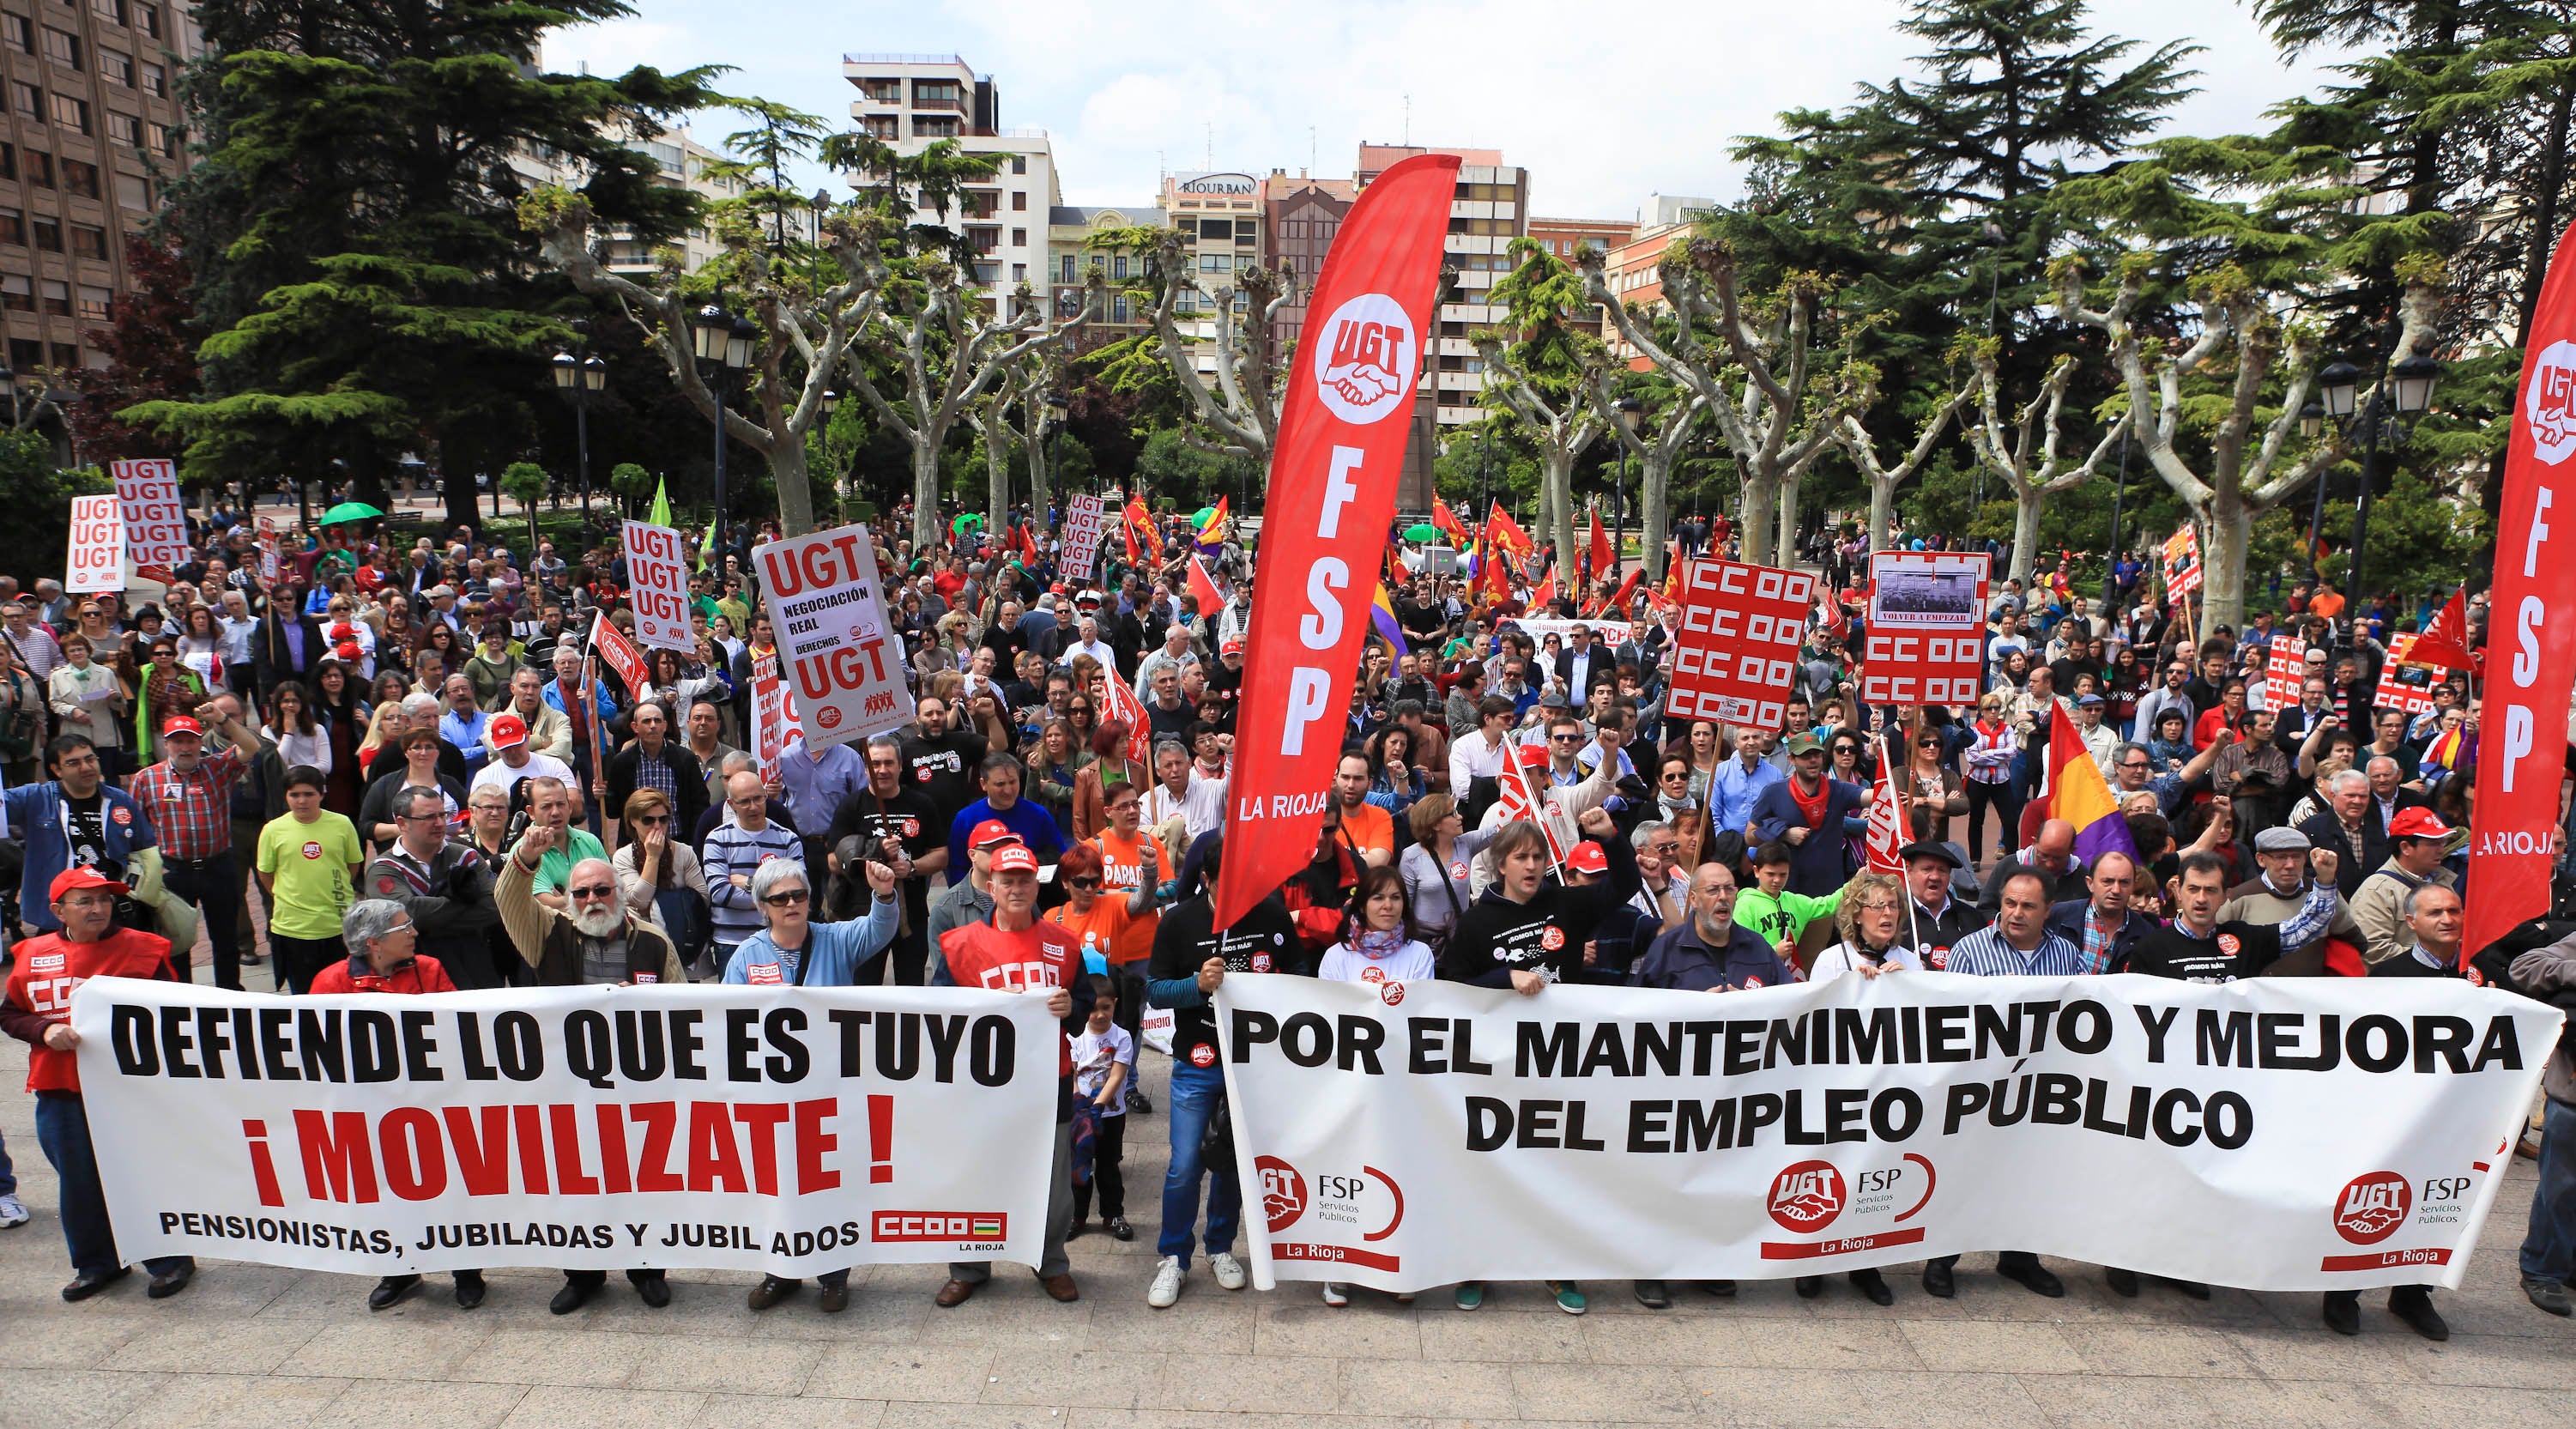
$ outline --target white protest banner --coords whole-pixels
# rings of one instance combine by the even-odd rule
[[[1991,559],[1983,554],[1881,551],[1871,555],[1871,582],[1861,696],[1865,703],[1974,705],[1981,690],[1984,619]]]
[[[1682,615],[1671,664],[1666,714],[1681,720],[1707,719],[1744,727],[1775,728],[1784,717],[1815,579],[1807,574],[1714,559],[1685,562],[1680,574]]]
[[[2267,649],[2263,688],[2253,708],[2285,711],[2298,707],[2305,673],[2305,641],[2276,633]]]
[[[753,686],[753,699],[756,751],[764,776],[772,775],[779,767],[779,761],[790,741],[802,733],[794,712],[789,708],[783,683],[774,677],[756,680]]]
[[[809,745],[849,744],[897,727],[912,717],[901,642],[890,635],[883,609],[874,540],[864,524],[766,543],[756,548],[764,591],[789,694]]]
[[[1569,620],[1511,617],[1505,623],[1517,626],[1535,641],[1542,641],[1552,633],[1562,641],[1570,641],[1571,632],[1578,627],[1592,630],[1596,639],[1615,647],[1630,640],[1633,625],[1626,621],[1586,618]]]
[[[609,618],[604,610],[595,615],[589,638],[589,654],[608,665],[623,684],[629,700],[638,697],[649,680],[649,672],[641,652]]]
[[[107,978],[88,981],[70,999],[102,1183],[120,1251],[132,1257],[191,1254],[368,1275],[520,1265],[588,1269],[712,1267],[804,1275],[860,1264],[994,1258],[1035,1265],[1043,1244],[1062,1030],[1040,998],[980,990],[688,987],[535,988],[419,997],[327,996],[283,1000],[185,984]]]
[[[636,642],[645,647],[672,650],[693,656],[698,643],[691,630],[688,577],[683,558],[682,537],[676,529],[631,520],[624,522],[623,545],[630,582],[629,597],[634,613]]]
[[[137,566],[173,567],[188,563],[190,556],[184,505],[173,460],[165,459],[135,459],[115,461],[109,465],[124,526],[127,545]]]
[[[1783,1278],[1979,1251],[2021,1250],[2193,1281],[2278,1291],[2460,1282],[2563,1019],[2542,1003],[2460,981],[2420,980],[2397,1002],[2380,985],[2337,979],[2250,979],[2222,985],[2126,976],[1996,979],[1909,971],[1722,994],[1558,985],[1531,997],[1448,982],[1376,983],[1228,974],[1216,1000],[1255,1281],[1328,1278],[1401,1293],[1464,1280]]]
[[[1099,548],[1105,530],[1104,503],[1100,497],[1078,494],[1069,500],[1061,538],[1060,566],[1063,574],[1076,580],[1090,581],[1095,573]]]
[[[72,497],[64,590],[73,593],[115,592],[124,590],[126,528],[118,497],[109,494]]]

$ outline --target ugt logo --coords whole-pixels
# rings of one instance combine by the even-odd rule
[[[2535,456],[2553,466],[2576,454],[2576,342],[2563,340],[2551,343],[2539,356],[2525,393],[2525,413],[2534,440]]]
[[[2407,1178],[2392,1171],[2380,1171],[2354,1178],[2338,1195],[2333,1221],[2340,1236],[2356,1245],[2370,1245],[2385,1240],[2404,1224],[2412,1205],[2412,1189]]]
[[[1418,363],[1419,349],[1411,320],[1399,304],[1382,293],[1366,293],[1346,300],[1323,326],[1323,340],[1315,344],[1312,368],[1319,396],[1338,417],[1353,424],[1370,424],[1391,413],[1410,390]]]
[[[1276,1234],[1285,1230],[1301,1217],[1307,1205],[1307,1188],[1303,1177],[1293,1165],[1279,1158],[1265,1155],[1256,1157],[1255,1168],[1259,1175],[1263,1210],[1270,1233]]]
[[[1822,1229],[1836,1219],[1846,1203],[1846,1185],[1838,1169],[1828,1162],[1813,1160],[1796,1163],[1783,1170],[1775,1180],[1768,1201],[1768,1214],[1784,1229],[1794,1233],[1811,1233]]]

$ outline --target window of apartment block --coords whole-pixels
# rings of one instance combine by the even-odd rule
[[[864,116],[861,122],[864,131],[869,137],[886,140],[900,139],[899,117],[892,115]]]
[[[27,151],[25,156],[26,164],[25,181],[32,186],[50,188],[54,186],[54,173],[51,155],[41,151]]]
[[[884,103],[899,103],[901,99],[901,79],[871,77],[858,80],[855,85],[868,100]]]
[[[961,90],[957,81],[918,79],[913,82],[913,104],[918,105],[944,103],[953,104],[961,102]]]
[[[134,86],[134,64],[130,56],[114,50],[101,49],[98,53],[100,73],[109,81],[127,87]]]
[[[1015,247],[1027,247],[1027,230],[1023,228],[1012,228],[1011,233],[1011,245]]]
[[[18,176],[17,153],[15,144],[0,141],[0,179],[15,181]]]
[[[1110,315],[1111,321],[1122,323],[1130,321],[1130,299],[1125,293],[1113,294],[1110,300]]]
[[[1073,283],[1077,281],[1077,254],[1063,254],[1060,259],[1060,281],[1064,283]]]
[[[59,125],[85,135],[91,132],[89,107],[86,101],[57,91],[52,97],[52,113],[54,121]]]
[[[162,65],[148,62],[142,65],[142,87],[146,92],[159,97],[167,97],[167,82],[166,71]]]
[[[109,111],[106,117],[107,136],[111,142],[141,151],[144,141],[142,121],[136,116]]]
[[[151,208],[150,186],[149,181],[140,176],[120,174],[116,176],[117,200],[121,207],[141,211],[147,211]]]
[[[175,157],[179,151],[179,131],[170,126],[154,122],[147,122],[145,126],[146,147],[149,152]]]
[[[45,279],[40,281],[41,310],[49,315],[72,316],[71,286],[63,280]]]
[[[81,42],[78,36],[47,26],[43,35],[45,51],[48,58],[75,71],[83,69]]]
[[[135,25],[147,35],[156,39],[163,38],[162,13],[158,5],[144,4],[135,7]]]
[[[1011,195],[1011,207],[1013,211],[1027,211],[1027,195],[1025,191],[1013,191]]]
[[[1251,246],[1256,242],[1257,230],[1249,220],[1238,223],[1234,242],[1239,247]]]
[[[9,363],[19,373],[30,373],[45,364],[44,345],[38,340],[13,338],[9,342]]]
[[[913,121],[913,133],[916,138],[953,138],[959,135],[959,121],[953,116],[945,117],[916,115]]]
[[[968,190],[964,196],[963,206],[967,217],[988,218],[997,213],[999,206],[999,196],[997,192]]]
[[[61,165],[64,190],[94,200],[102,197],[100,171],[96,165],[83,161],[65,158]]]
[[[6,48],[22,54],[32,55],[34,51],[34,27],[32,21],[26,17],[14,14],[0,14],[0,43],[5,43]]]
[[[1015,175],[1025,175],[1028,171],[1028,161],[1026,155],[1012,155],[1010,172]]]
[[[1015,284],[1027,282],[1028,277],[1028,265],[1024,263],[1013,263],[1012,268],[1012,280]]]
[[[95,14],[101,18],[118,24],[125,24],[127,17],[126,0],[90,0],[90,7]]]
[[[52,365],[60,368],[69,369],[82,365],[80,349],[76,343],[50,343]]]
[[[31,218],[31,234],[34,247],[40,250],[58,253],[63,252],[62,224],[58,220],[41,216]]]
[[[33,281],[29,276],[14,274],[0,275],[0,310],[31,312],[34,310]]]
[[[78,256],[104,262],[108,257],[107,232],[102,226],[74,224],[72,228],[72,250]]]
[[[82,318],[104,322],[111,318],[112,292],[107,288],[82,285],[76,291],[76,315]]]
[[[22,210],[14,209],[0,210],[0,244],[24,247],[27,242],[26,221]]]
[[[1202,220],[1199,225],[1199,236],[1204,241],[1224,242],[1231,238],[1233,227],[1232,221],[1227,219]]]
[[[18,81],[12,81],[10,87],[12,112],[29,121],[41,124],[44,120],[43,93],[37,86]]]

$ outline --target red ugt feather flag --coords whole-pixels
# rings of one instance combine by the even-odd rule
[[[1307,309],[1310,318],[1288,387],[1264,504],[1263,567],[1278,573],[1256,585],[1213,923],[1227,928],[1312,858],[1342,741],[1347,699],[1371,623],[1375,571],[1393,510],[1460,159],[1425,153],[1401,160],[1365,189],[1345,220]]]
[[[2576,497],[2558,498],[2558,482],[2576,483],[2576,390],[2576,226],[2560,239],[2534,318],[2511,427],[2496,542],[2488,674],[2476,770],[2468,880],[2476,895],[2468,904],[2461,954],[2465,960],[2520,923],[2549,910],[2551,873],[2560,835],[2558,818],[2571,683],[2576,681]]]

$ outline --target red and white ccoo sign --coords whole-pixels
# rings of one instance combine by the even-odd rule
[[[1985,554],[1882,551],[1871,555],[1871,595],[1861,699],[1870,704],[1922,705],[1927,704],[1973,705],[1981,694],[1984,621],[1991,561]]]
[[[689,597],[680,533],[672,528],[629,520],[624,525],[623,540],[630,582],[629,598],[633,609],[637,643],[648,648],[668,649],[693,655],[697,644],[691,632]]]
[[[1784,714],[1815,581],[1804,573],[1714,559],[1686,562],[1680,583],[1681,625],[1676,636],[1666,711],[1680,719],[1706,719],[1743,727],[1776,727]]]
[[[2303,640],[2276,634],[2267,648],[2264,687],[2261,700],[2253,707],[2284,711],[2298,707],[2305,673],[2305,644]]]
[[[114,494],[73,497],[67,554],[66,591],[78,594],[123,591],[126,529],[118,498]]]
[[[900,640],[890,635],[884,614],[874,539],[863,523],[764,544],[755,549],[790,704],[810,746],[854,743],[899,726],[913,716]]]
[[[125,541],[135,563],[146,566],[178,566],[190,560],[185,511],[174,462],[168,459],[132,459],[109,464],[125,529]]]
[[[1101,497],[1078,494],[1069,500],[1063,529],[1060,562],[1062,573],[1070,578],[1086,581],[1093,579],[1097,566],[1098,553],[1105,529],[1105,507]]]

